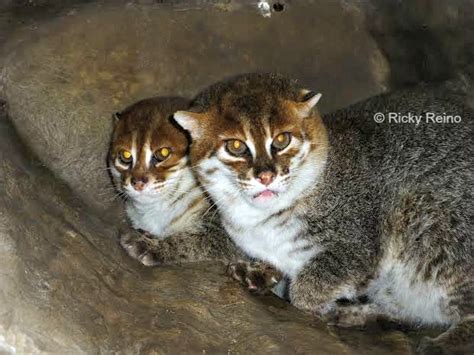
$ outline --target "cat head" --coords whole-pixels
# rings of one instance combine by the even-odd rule
[[[311,188],[324,167],[327,154],[327,135],[320,116],[315,107],[321,95],[299,88],[295,82],[276,74],[246,74],[221,83],[214,84],[196,97],[188,111],[179,111],[174,114],[175,120],[185,129],[189,131],[192,137],[191,154],[191,163],[197,167],[198,176],[203,184],[216,201],[223,199],[229,201],[236,198],[244,199],[247,203],[263,209],[282,207],[290,204],[306,190]]]
[[[167,98],[163,97],[142,100],[130,106],[121,112],[115,115],[115,123],[108,158],[109,169],[115,186],[121,194],[132,199],[145,202],[154,200],[157,196],[162,196],[164,192],[171,191],[176,178],[187,164],[187,155],[189,143],[188,135],[169,118],[177,110],[187,108],[188,100],[181,98]]]

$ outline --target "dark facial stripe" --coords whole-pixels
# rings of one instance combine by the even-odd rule
[[[166,168],[168,172],[172,172],[177,171],[182,169],[183,168],[179,166],[182,164],[182,160],[180,158],[179,160],[174,163],[174,164],[169,165],[165,164],[168,162],[166,161],[164,161],[162,166]]]
[[[205,199],[201,196],[199,196],[190,203],[187,207],[185,211],[181,214],[175,217],[170,223],[170,225],[172,225],[179,222],[182,218],[189,218],[188,213],[199,204],[203,202],[204,200]]]
[[[172,206],[182,199],[193,187],[191,189],[184,191],[176,195],[172,202],[169,204]],[[175,187],[173,188],[177,191],[180,191],[180,187],[181,187],[183,177],[181,176],[180,176]]]

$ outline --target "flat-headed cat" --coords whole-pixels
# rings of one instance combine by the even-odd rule
[[[381,314],[411,324],[454,326],[435,340],[426,340],[423,346],[435,348],[456,344],[458,337],[467,339],[473,335],[472,263],[474,156],[472,113],[456,99],[449,100],[428,88],[377,97],[327,116],[323,120],[315,108],[320,96],[302,89],[293,81],[274,74],[247,74],[213,85],[194,98],[190,110],[175,112],[174,119],[193,136],[190,157],[199,179],[217,205],[224,226],[236,244],[252,257],[270,263],[290,278],[289,297],[295,306],[333,319],[341,325],[361,325],[369,318]],[[425,120],[421,125],[390,122],[376,123],[373,116],[375,112],[411,114],[427,117],[426,111],[447,115],[461,115],[462,123],[441,124]],[[230,270],[238,280],[245,284],[245,261],[231,265]],[[336,302],[342,299],[355,300],[367,297],[368,303],[342,307]]]
[[[129,229],[121,232],[120,242],[129,255],[146,265],[184,261],[212,259],[232,259],[236,254],[237,250],[220,225],[216,215],[202,189],[195,179],[188,164],[188,153],[189,138],[186,133],[173,122],[171,116],[177,110],[186,108],[189,101],[183,98],[157,97],[139,101],[117,114],[108,157],[108,163],[113,182],[120,195],[124,197],[126,213],[132,227],[140,232]],[[158,248],[161,253],[155,253]]]

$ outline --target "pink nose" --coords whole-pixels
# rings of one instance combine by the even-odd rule
[[[131,182],[132,185],[136,191],[141,191],[145,188],[147,181],[148,183],[148,178],[145,176],[141,176],[143,177],[132,177]]]
[[[135,182],[137,183],[133,184],[134,189],[138,191],[142,191],[144,189],[145,185],[144,183],[140,181],[141,182]]]
[[[269,171],[266,171],[259,174],[258,177],[259,182],[260,182],[266,186],[270,185],[273,181],[275,177],[275,175],[273,172]]]

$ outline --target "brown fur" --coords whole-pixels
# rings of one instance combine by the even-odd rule
[[[300,89],[295,81],[291,81],[273,73],[270,78],[266,75],[253,74],[236,85],[232,82],[223,82],[214,85],[212,91],[202,93],[192,102],[190,111],[197,117],[208,137],[217,137],[217,139],[203,139],[194,141],[190,156],[191,161],[195,164],[217,151],[227,140],[234,139],[245,141],[247,131],[255,138],[257,159],[255,163],[248,155],[246,161],[230,161],[226,163],[238,173],[240,179],[247,179],[261,171],[270,168],[276,168],[276,174],[287,175],[290,160],[299,150],[294,148],[288,150],[284,155],[276,155],[272,160],[268,157],[263,140],[258,138],[265,136],[265,132],[269,129],[271,137],[276,137],[279,133],[291,132],[292,136],[300,140],[308,139],[313,141],[312,151],[320,149],[322,154],[327,148],[327,135],[319,113],[314,109],[312,119],[302,119],[298,114],[299,107],[309,92]]]
[[[187,135],[170,121],[170,116],[177,110],[187,106],[188,100],[184,98],[180,98],[156,97],[140,101],[130,106],[117,115],[119,116],[115,123],[110,152],[110,161],[113,163],[122,149],[132,150],[132,143],[135,138],[139,157],[133,169],[123,169],[119,166],[116,167],[122,175],[122,182],[126,183],[130,181],[131,177],[139,178],[145,176],[154,181],[159,182],[165,181],[169,174],[169,170],[174,169],[181,159],[186,156],[188,145]],[[145,152],[142,148],[148,141],[151,149],[154,152],[161,148],[166,147],[170,148],[172,153],[169,158],[157,166],[151,166],[147,170],[145,159]]]

